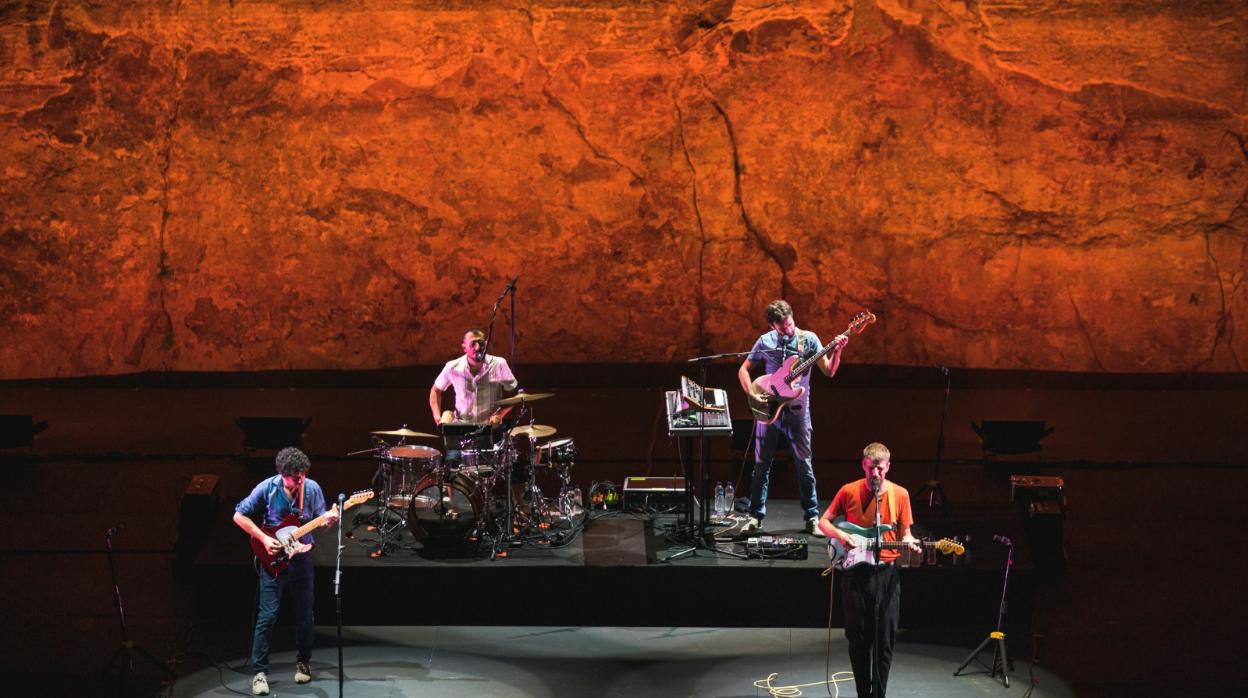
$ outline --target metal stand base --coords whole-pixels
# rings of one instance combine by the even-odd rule
[[[1007,672],[1013,669],[1009,661],[1005,641],[1005,633],[1000,631],[992,631],[965,660],[952,675],[959,676],[964,669],[974,661],[978,661],[989,673],[990,679],[999,676],[1005,688],[1009,688],[1009,677]],[[993,663],[990,667],[979,659],[979,655],[991,643],[995,643]]]

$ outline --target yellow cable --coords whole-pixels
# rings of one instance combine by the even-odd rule
[[[772,696],[779,698],[795,698],[803,695],[800,689],[817,686],[830,685],[835,686],[836,696],[839,696],[839,683],[853,680],[853,671],[840,671],[833,674],[831,679],[818,682],[785,686],[775,686],[771,683],[780,675],[774,672],[764,679],[756,680],[753,684],[755,688],[764,689]]]
[[[853,681],[853,671],[838,671],[830,675],[824,681],[811,683],[782,686],[775,686],[771,684],[780,674],[772,673],[765,678],[753,682],[754,688],[766,690],[770,696],[777,698],[796,698],[803,695],[800,689],[818,686],[832,686],[835,690],[835,698],[839,698],[839,683]],[[830,664],[832,617],[834,602],[834,566],[831,564],[822,571],[821,576],[829,577],[829,609],[827,626],[828,630],[827,646],[828,650],[828,663]],[[828,690],[830,696],[833,692]]]

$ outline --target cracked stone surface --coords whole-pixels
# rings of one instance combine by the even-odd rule
[[[873,309],[881,320],[850,346],[856,363],[1103,372],[1244,371],[1248,350],[1248,6],[1232,2],[892,0],[702,1],[555,0],[468,2],[138,0],[128,3],[30,1],[0,6],[0,379],[179,370],[364,369],[439,362],[454,354],[464,328],[484,322],[506,281],[519,274],[519,357],[525,362],[681,360],[697,353],[746,349],[762,329],[761,306],[781,294],[793,302],[799,323],[830,339],[862,307]]]

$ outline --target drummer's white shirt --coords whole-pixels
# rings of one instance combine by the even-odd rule
[[[434,387],[441,391],[453,386],[455,394],[455,418],[459,421],[482,423],[486,421],[495,408],[495,404],[504,391],[514,391],[518,384],[506,360],[500,357],[487,354],[481,372],[473,376],[469,368],[467,357],[462,355],[454,360],[447,362],[434,383]]]

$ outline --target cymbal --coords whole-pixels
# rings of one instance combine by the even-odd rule
[[[438,435],[413,431],[404,427],[396,430],[376,431],[369,432],[373,435],[386,436],[393,436],[419,438],[439,438]]]
[[[528,436],[532,438],[542,438],[550,436],[556,433],[557,429],[552,426],[534,424],[515,427],[509,432],[511,436]]]
[[[555,393],[525,393],[521,392],[514,396],[496,401],[495,405],[504,406],[519,404],[554,397]]]

